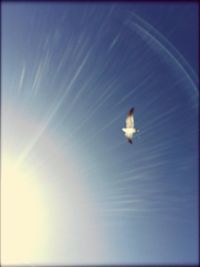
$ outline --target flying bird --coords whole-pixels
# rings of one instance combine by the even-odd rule
[[[134,108],[131,108],[127,115],[126,120],[126,128],[122,128],[123,133],[124,131],[125,136],[128,140],[128,142],[132,144],[133,135],[137,132],[139,132],[139,129],[135,128],[134,125]]]

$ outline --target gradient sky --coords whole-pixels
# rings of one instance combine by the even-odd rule
[[[198,259],[198,64],[198,6],[193,3],[74,3],[35,3],[2,3],[2,187],[2,257],[4,263],[19,264],[134,264],[141,263],[146,264],[197,263]],[[131,107],[135,107],[135,126],[141,130],[135,137],[131,146],[125,139],[121,130],[124,126],[126,114]]]

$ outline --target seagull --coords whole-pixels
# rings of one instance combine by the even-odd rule
[[[133,136],[136,132],[139,132],[139,129],[136,129],[134,126],[134,118],[133,114],[134,112],[134,108],[131,108],[128,113],[126,119],[126,128],[122,128],[122,130],[127,138],[129,143],[132,144],[132,140]]]

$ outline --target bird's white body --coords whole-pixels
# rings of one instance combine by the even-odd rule
[[[122,128],[122,130],[125,134],[125,135],[128,139],[132,139],[133,138],[133,134],[136,133],[136,129],[134,128]]]
[[[129,112],[126,119],[126,128],[122,128],[122,130],[127,138],[130,144],[131,142],[132,144],[132,139],[134,134],[137,132],[139,132],[139,130],[134,127],[134,115],[133,117],[134,108],[132,108]]]

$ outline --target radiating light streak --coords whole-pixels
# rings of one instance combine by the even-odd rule
[[[20,162],[24,160],[36,144],[42,136],[46,130],[53,118],[59,109],[62,104],[63,104],[64,100],[71,89],[75,82],[82,70],[88,59],[90,53],[87,53],[79,67],[76,72],[70,83],[64,93],[62,97],[55,105],[54,109],[53,109],[48,117],[41,127],[37,133],[28,145],[24,150],[19,157],[16,164],[20,164]]]
[[[26,70],[26,65],[24,64],[22,68],[22,70],[21,74],[18,88],[18,92],[21,93],[24,81],[25,74]]]
[[[158,164],[152,167],[144,168],[146,169],[141,171],[143,172],[139,172],[140,170],[138,169],[135,174],[128,176],[127,176],[122,179],[122,178],[115,181],[109,181],[107,185],[112,186],[112,190],[117,188],[121,190],[123,188],[129,189],[130,186],[133,185],[135,186],[136,184],[140,185],[144,184],[144,185],[153,180],[155,184],[155,180],[162,182],[164,182],[165,181],[158,178],[163,178],[162,176],[160,177],[156,177],[154,178],[150,172],[150,170],[158,170],[154,168],[164,165],[159,163],[158,163]]]
[[[94,116],[99,109],[101,107],[109,100],[114,93],[113,89],[112,91],[111,89],[114,83],[111,83],[108,87],[102,94],[98,100],[98,102],[95,106],[89,113],[89,114],[86,119],[82,121],[82,122],[79,126],[79,127],[75,129],[75,132],[70,135],[73,136],[80,130],[78,129],[80,129]],[[78,100],[79,100],[81,95],[85,90],[86,86],[83,87],[83,88],[79,90],[79,91],[75,97],[71,104],[71,108],[73,108],[73,107]],[[69,109],[67,112],[68,112],[71,110]]]
[[[106,204],[106,209],[111,210],[115,207],[115,211],[122,211],[122,209],[121,205],[124,205],[124,210],[130,209],[130,206],[131,205],[136,205],[137,208],[141,210],[145,207],[149,206],[148,211],[153,209],[160,210],[160,212],[166,212],[166,210],[176,211],[177,210],[184,209],[186,203],[194,201],[192,195],[188,195],[188,199],[186,194],[181,197],[176,197],[171,191],[167,192],[153,190],[149,191],[144,191],[140,189],[136,190],[138,191],[133,190],[132,195],[130,194],[123,194],[119,195],[119,193],[115,195],[110,195],[104,198],[98,205],[99,209],[102,206],[103,211]],[[139,203],[143,204],[143,206],[138,206]],[[131,209],[135,208],[133,206]]]
[[[149,31],[140,25],[136,22],[131,21],[130,23],[136,30],[137,28],[142,38],[143,37],[141,34],[141,33],[148,37],[163,51],[168,55],[184,74],[187,77],[191,84],[196,94],[197,93],[198,95],[198,90],[196,85],[195,83],[179,60],[176,58],[175,53],[178,56],[191,72],[191,68],[187,62],[183,57],[167,39],[157,30],[151,25],[146,21],[134,13],[132,12],[133,17],[137,18],[137,19],[145,25],[150,31]],[[174,55],[165,45],[166,44],[172,51],[173,49]],[[150,32],[151,30],[153,33],[153,34]],[[194,74],[192,70],[193,76]],[[157,34],[158,38],[156,36]]]
[[[127,140],[126,140],[122,142],[121,142],[114,146],[108,148],[110,149],[105,149],[104,152],[105,153],[113,152],[114,150],[118,149],[123,145],[127,144]]]
[[[99,186],[99,190],[102,190],[103,193],[105,189],[110,188],[111,188],[110,192],[109,193],[110,196],[117,195],[123,195],[130,194],[130,192],[135,195],[137,192],[136,190],[140,190],[138,192],[138,194],[141,194],[142,190],[143,190],[150,187],[151,189],[152,182],[156,188],[158,186],[163,186],[163,183],[166,181],[159,179],[159,180],[153,176],[148,172],[146,172],[141,175],[141,179],[138,179],[134,181],[131,181],[131,183],[122,183],[121,185],[117,184],[112,184],[112,182],[111,181],[105,182],[104,183],[100,188]]]
[[[176,106],[169,109],[165,112],[164,112],[157,116],[153,119],[146,123],[141,134],[141,135],[145,134],[145,132],[149,131],[154,125],[156,122],[156,129],[159,127],[157,127],[159,122],[163,123],[162,124],[166,122],[166,119],[170,119],[171,114],[172,114],[180,108]]]
[[[95,134],[91,136],[90,135],[90,139],[86,141],[86,143],[91,141],[94,137],[96,137],[105,130],[107,129],[117,121],[123,116],[124,116],[124,111],[121,113],[113,119],[106,124],[101,128],[100,127],[99,131],[95,132]]]
[[[139,208],[133,207],[121,208],[107,208],[107,209],[105,208],[100,210],[100,212],[111,213],[124,213],[128,212],[129,214],[129,212],[132,213],[130,212],[136,213],[134,212],[139,213],[145,213],[145,215],[149,213],[159,212],[163,212],[168,210],[171,211],[177,211],[178,209],[178,208],[171,206],[173,207],[158,208],[154,207],[156,208]]]
[[[147,81],[148,82],[150,79],[151,78],[154,76],[151,74],[149,74],[143,81],[136,86],[136,87],[123,97],[121,99],[117,104],[118,105],[122,103],[134,93],[141,87],[145,85]]]
[[[38,89],[40,85],[41,79],[43,74],[42,71],[42,64],[40,61],[38,68],[37,68],[35,76],[32,87],[33,94],[36,95],[38,91]]]
[[[111,49],[115,46],[118,41],[120,37],[120,33],[116,35],[110,45],[109,49]]]
[[[101,204],[102,206],[106,204],[107,205],[123,205],[124,203],[125,207],[127,205],[137,205],[138,208],[138,204],[141,203],[145,203],[146,199],[145,201],[145,197],[144,199],[138,198],[140,199],[135,199],[133,196],[131,200],[131,197],[130,199],[126,199],[120,200],[121,199],[107,201],[105,200],[100,201],[99,204],[97,201],[96,203],[98,206],[98,208]]]
[[[152,144],[149,148],[139,150],[138,153],[138,157],[136,158],[134,158],[134,164],[137,165],[137,163],[141,162],[144,163],[147,161],[152,161],[158,158],[158,159],[167,152],[171,151],[171,146],[167,146],[171,143],[168,144],[168,142],[164,144],[163,145],[161,141],[159,145]],[[130,156],[125,158],[124,161],[120,159],[120,161],[116,163],[122,164],[122,165],[128,161],[132,161],[133,160],[133,156],[132,155]],[[131,172],[131,170],[126,170],[126,171],[122,173],[126,173],[126,174]],[[140,156],[142,153],[145,153],[145,156],[142,156],[142,160]],[[128,141],[124,142],[127,143],[127,142]],[[120,172],[119,176],[121,174]]]
[[[93,109],[90,113],[90,115],[83,121],[82,122],[79,126],[79,127],[74,130],[76,131],[73,131],[70,135],[70,137],[74,137],[74,136],[79,130],[80,129],[92,118],[99,108],[105,104],[111,97],[114,93],[114,91],[110,91],[105,97],[99,104],[100,105],[96,105],[95,109],[94,107]],[[91,139],[91,136],[90,137]]]
[[[147,156],[144,157],[142,162],[144,164],[150,160],[150,162],[160,157],[163,153],[171,150],[171,147],[166,147],[166,144],[164,144],[160,143],[162,144],[152,146],[152,149],[145,149],[142,151],[139,152],[145,152],[148,156],[149,154],[148,158]],[[117,163],[117,167],[120,163],[120,165],[124,165],[127,161],[132,160],[132,156],[129,157],[124,159],[124,161],[120,160],[119,162],[115,163],[113,167],[112,163],[109,164],[109,167],[104,166],[104,170],[107,171],[112,170],[113,173],[114,169],[113,168]],[[123,172],[118,173],[114,173],[115,178],[120,177],[121,177],[119,180],[128,175],[129,174],[135,174],[136,169],[135,167],[131,169]],[[96,166],[94,167],[89,168],[89,170],[85,170],[89,173],[92,172],[93,174],[97,172],[98,172]],[[134,165],[136,165],[141,162],[141,159],[139,158],[135,159],[134,160]],[[118,147],[128,142],[126,141],[123,142],[118,145]],[[113,149],[117,147],[116,145]],[[107,154],[107,151],[106,152]]]
[[[187,203],[191,203],[191,200],[195,201],[195,198],[197,201],[197,198],[193,195],[189,194],[180,196],[174,196],[171,191],[166,192],[162,190],[161,191],[157,191],[157,189],[149,190],[148,191],[140,190],[134,187],[133,190],[132,194],[114,195],[109,195],[104,197],[101,202],[104,203],[104,202],[113,203],[120,201],[125,201],[138,200],[136,201],[144,200],[148,202],[149,203],[161,202],[166,203],[164,204],[171,202],[169,203],[181,204],[186,205]],[[180,192],[175,192],[176,194]]]
[[[162,91],[161,89],[156,95],[155,97],[150,100],[152,101],[148,101],[147,105],[145,107],[145,111],[147,110],[147,112],[149,108],[152,109],[153,109],[154,106],[152,106],[154,102],[155,103],[164,93],[163,89]],[[185,82],[185,77],[176,81],[170,86],[169,85],[168,90],[172,90],[173,89],[178,85],[182,83],[184,80]],[[144,113],[140,115],[142,116],[140,117],[142,121],[143,115],[144,114],[145,116],[146,112],[142,112]]]
[[[100,26],[95,39],[95,42],[99,42],[99,39],[103,30],[108,22],[111,15],[113,11],[114,7],[114,6],[111,5],[110,10],[106,16],[103,20],[101,24],[101,26]]]

